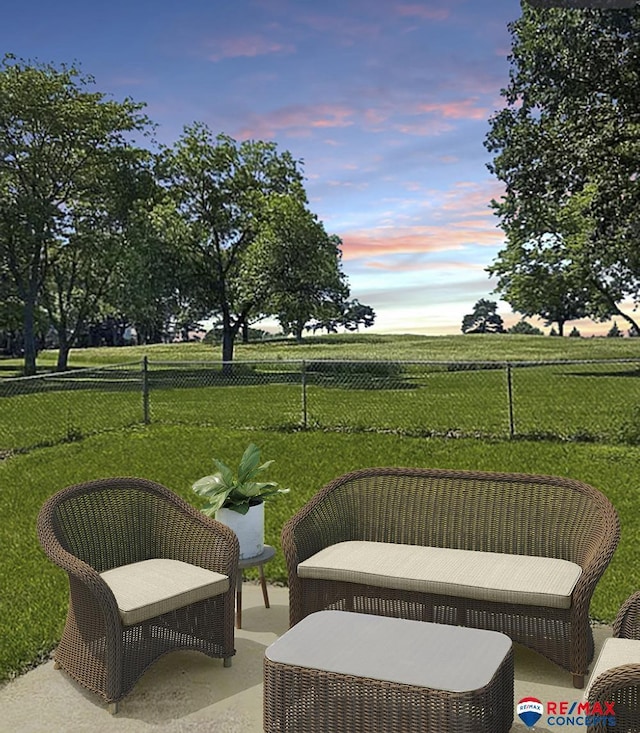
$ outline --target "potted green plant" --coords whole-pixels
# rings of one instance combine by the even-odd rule
[[[240,559],[254,557],[262,553],[264,546],[264,502],[290,491],[282,488],[274,481],[256,481],[257,477],[269,468],[273,460],[260,464],[260,449],[252,442],[245,450],[238,467],[237,475],[224,463],[218,459],[214,459],[214,464],[218,470],[215,474],[203,477],[192,485],[192,490],[208,501],[201,510],[206,514],[229,526],[237,534],[240,544]]]

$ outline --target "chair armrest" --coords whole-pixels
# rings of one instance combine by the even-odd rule
[[[104,615],[108,627],[113,628],[121,626],[119,611],[115,597],[112,591],[96,570],[88,564],[68,551],[63,547],[50,529],[51,525],[48,519],[41,515],[37,524],[37,533],[42,549],[54,564],[66,571],[69,576],[70,584],[74,580],[82,584],[91,594]]]
[[[640,639],[640,591],[633,594],[622,604],[614,621],[613,626],[613,636],[618,637],[632,639]]]
[[[163,556],[202,567],[228,576],[233,583],[237,575],[239,559],[239,544],[237,536],[230,528],[195,509],[189,507],[190,511],[186,509],[174,526],[164,528],[163,545]]]
[[[596,678],[591,685],[588,696],[589,701],[593,703],[597,701],[609,701],[617,699],[616,694],[619,690],[626,688],[640,686],[640,664],[627,664],[611,668],[605,671]]]

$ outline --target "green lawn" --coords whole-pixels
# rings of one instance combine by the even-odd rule
[[[87,439],[14,456],[0,463],[0,512],[4,518],[0,526],[0,541],[3,551],[0,567],[0,679],[11,677],[54,647],[61,632],[67,605],[66,576],[49,562],[40,551],[35,534],[36,514],[46,498],[63,486],[83,480],[112,475],[138,475],[161,482],[196,504],[198,499],[189,488],[193,480],[211,471],[213,455],[236,463],[249,441],[257,442],[265,458],[275,460],[270,476],[293,491],[267,507],[266,541],[278,547],[281,525],[327,481],[353,468],[381,465],[408,465],[546,473],[570,476],[590,483],[605,492],[621,514],[622,540],[613,562],[598,586],[592,605],[592,616],[610,622],[622,600],[640,586],[640,575],[634,550],[640,537],[640,448],[603,445],[516,441],[426,439],[387,434],[343,434],[318,431],[290,433],[187,426],[151,425],[96,435]],[[281,552],[266,568],[270,579],[281,581],[286,577]]]
[[[605,491],[620,513],[623,529],[622,543],[593,600],[592,614],[610,622],[623,598],[640,586],[634,550],[640,534],[640,372],[636,363],[640,339],[568,339],[512,336],[400,337],[366,335],[309,338],[302,346],[289,341],[237,346],[236,359],[263,360],[261,365],[236,365],[231,378],[219,370],[220,351],[198,344],[72,351],[72,375],[53,375],[45,380],[0,381],[0,543],[4,550],[0,565],[0,679],[8,678],[38,660],[56,644],[67,612],[66,577],[45,559],[36,543],[35,520],[43,500],[67,484],[98,477],[129,474],[157,480],[197,503],[189,487],[194,479],[211,472],[213,456],[236,462],[251,439],[262,447],[264,457],[276,459],[272,478],[292,488],[291,494],[267,508],[267,541],[278,546],[281,524],[328,480],[354,468],[378,465],[434,466],[556,474],[581,479]],[[459,363],[570,359],[610,359],[606,364],[560,364],[512,368],[513,423],[519,440],[503,440],[510,430],[506,368],[470,369]],[[390,359],[370,372],[352,364],[345,372],[315,359]],[[140,361],[147,354],[150,361],[149,425],[144,425]],[[280,554],[267,567],[271,580],[286,579]],[[302,399],[300,367],[289,360],[306,360],[306,401]],[[396,364],[399,360],[459,361],[453,369],[446,364]],[[120,363],[98,380],[94,372],[77,369]],[[19,363],[6,360],[0,363],[2,375],[12,375]],[[43,352],[39,362],[44,367],[55,364],[55,352]],[[484,436],[480,439],[423,437],[432,434]],[[553,442],[538,439],[551,434],[566,440]],[[317,430],[302,431],[303,407],[307,426]],[[597,436],[600,442],[575,442]],[[623,438],[630,445],[614,445]]]
[[[640,339],[618,338],[555,338],[546,336],[496,335],[462,335],[446,336],[363,334],[338,334],[327,336],[307,336],[301,345],[292,340],[277,340],[235,345],[235,360],[291,359],[295,360],[324,358],[333,359],[426,360],[449,361],[534,361],[539,360],[640,358]],[[155,361],[220,361],[221,347],[193,343],[189,344],[157,344],[146,346],[114,348],[72,349],[70,356],[70,367],[86,367],[140,361],[144,355]],[[0,360],[0,375],[16,376],[22,365],[19,359]],[[55,367],[57,351],[44,351],[39,355],[38,366],[46,370]]]
[[[148,412],[150,422],[238,428],[292,428],[302,426],[326,429],[396,431],[408,434],[507,437],[512,433],[519,438],[555,437],[565,440],[585,440],[637,442],[640,435],[640,374],[636,362],[558,363],[542,366],[512,366],[510,411],[507,370],[501,365],[497,368],[473,368],[461,365],[382,362],[371,365],[308,362],[306,369],[306,392],[303,399],[301,365],[283,362],[236,365],[231,376],[223,375],[217,363],[172,365],[150,362]],[[101,380],[95,370],[39,379],[0,381],[0,452],[56,443],[143,422],[142,375],[138,364],[107,371]]]

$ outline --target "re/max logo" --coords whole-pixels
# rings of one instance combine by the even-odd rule
[[[582,702],[574,701],[572,702],[564,701],[558,702],[547,702],[546,709],[547,715],[574,715],[572,714],[591,716],[615,716],[614,706],[614,702],[596,702],[592,704],[587,701]]]

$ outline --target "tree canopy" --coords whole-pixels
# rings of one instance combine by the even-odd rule
[[[616,313],[635,326],[634,319],[620,308],[624,300],[640,301],[640,254],[636,245],[640,231],[640,191],[638,184],[640,161],[640,109],[636,103],[640,86],[640,8],[594,10],[537,9],[523,2],[521,17],[509,25],[512,38],[510,81],[502,93],[507,106],[492,117],[485,145],[494,156],[489,168],[505,185],[504,197],[492,203],[506,237],[506,245],[488,270],[499,278],[497,292],[523,315],[538,315],[562,329],[565,321],[587,316],[600,321]]]
[[[130,146],[127,133],[144,130],[149,122],[141,112],[143,105],[128,100],[117,102],[106,99],[103,94],[89,90],[94,81],[74,67],[33,64],[6,55],[0,67],[0,260],[11,278],[23,312],[22,324],[26,374],[35,374],[37,308],[43,305],[43,294],[47,277],[58,287],[58,302],[80,286],[69,273],[78,266],[79,253],[86,247],[96,248],[96,237],[89,233],[97,218],[106,216],[104,195]],[[105,236],[107,224],[103,219],[100,225]],[[59,327],[66,328],[63,317]],[[88,259],[95,264],[95,256]]]
[[[479,299],[474,306],[473,312],[464,316],[461,329],[463,333],[467,334],[476,333],[501,333],[505,332],[503,320],[497,312],[497,302],[486,299]]]
[[[144,105],[127,99],[118,103],[93,89],[94,80],[74,66],[52,66],[6,56],[0,69],[0,347],[24,354],[26,375],[36,373],[36,352],[47,331],[56,333],[59,369],[66,369],[69,350],[89,334],[134,326],[142,343],[173,331],[186,331],[201,319],[216,318],[222,326],[222,361],[231,362],[236,334],[267,315],[277,317],[287,331],[300,337],[304,328],[338,304],[346,309],[345,328],[372,323],[373,310],[349,298],[349,287],[341,266],[341,243],[308,208],[301,162],[272,142],[250,140],[239,142],[224,134],[214,135],[204,123],[188,124],[174,145],[147,150],[135,143],[154,128],[143,112]]]

